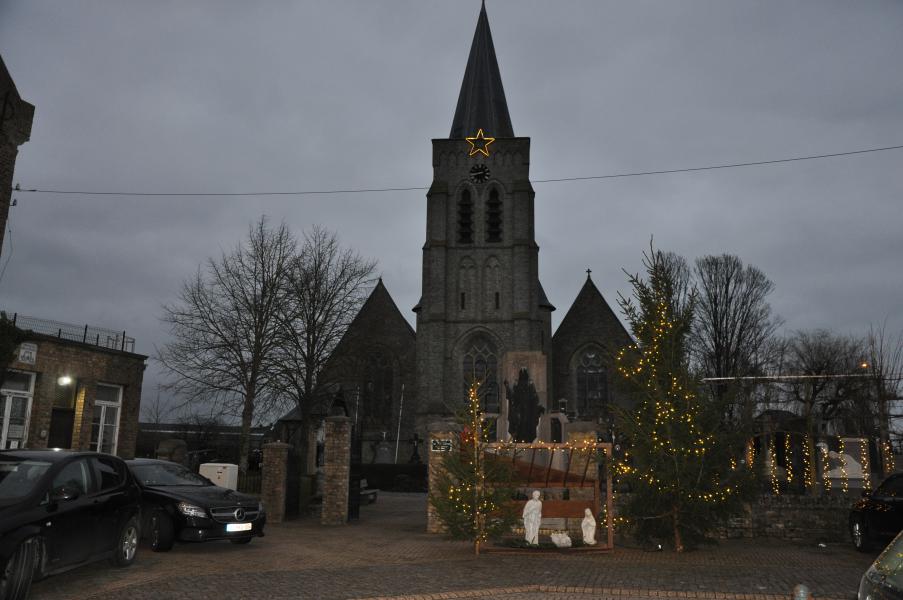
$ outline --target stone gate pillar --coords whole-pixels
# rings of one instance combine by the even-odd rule
[[[321,525],[341,525],[346,523],[348,518],[349,485],[350,469],[351,419],[344,416],[331,416],[326,419],[325,430],[323,502],[322,500]]]
[[[429,437],[427,449],[428,457],[428,483],[430,495],[439,494],[438,482],[442,467],[443,459],[448,453],[458,451],[461,427],[453,421],[437,421],[429,425]],[[427,533],[442,533],[444,529],[431,503],[427,504]]]
[[[268,523],[281,523],[284,519],[285,513],[287,474],[288,452],[292,445],[280,442],[263,444],[261,471],[261,500],[266,510]]]

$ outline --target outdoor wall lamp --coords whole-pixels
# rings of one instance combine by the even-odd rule
[[[72,382],[72,377],[67,375],[66,375],[59,377],[57,381],[58,385],[63,386],[67,386],[71,384]]]

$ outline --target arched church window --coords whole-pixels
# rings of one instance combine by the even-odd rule
[[[497,414],[499,410],[498,365],[496,350],[495,346],[486,338],[480,337],[474,340],[464,355],[462,367],[465,399],[473,382],[480,383],[478,394],[481,400],[481,405],[485,413]]]
[[[458,203],[458,242],[464,244],[469,244],[473,243],[473,204],[469,190],[465,189],[461,193]]]
[[[600,349],[589,349],[582,353],[576,367],[576,376],[577,386],[576,395],[578,416],[596,416],[601,414],[608,401],[607,374],[603,364]]]
[[[388,427],[392,420],[392,398],[394,373],[391,359],[385,354],[376,352],[367,357],[364,367],[364,384],[361,390],[361,412],[364,426],[368,428],[375,428]]]
[[[486,242],[494,243],[502,241],[502,203],[497,190],[494,189],[490,191],[486,207]]]
[[[487,315],[491,314],[500,308],[501,302],[500,292],[501,288],[501,269],[499,260],[494,256],[490,256],[485,262],[483,268],[483,294],[485,311]]]
[[[469,257],[464,257],[459,261],[458,272],[458,291],[460,303],[460,310],[464,311],[472,308],[478,297],[477,292],[478,279],[476,263]]]

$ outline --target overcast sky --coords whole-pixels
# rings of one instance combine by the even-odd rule
[[[31,140],[20,148],[14,179],[25,188],[110,191],[233,192],[430,186],[432,138],[447,137],[479,9],[479,1],[369,0],[226,2],[0,0],[0,51],[23,98],[36,106]],[[690,167],[811,155],[903,144],[903,3],[896,1],[719,1],[487,0],[487,8],[515,134],[532,137],[531,178],[544,179]],[[790,330],[824,327],[845,334],[861,334],[886,319],[892,332],[903,330],[903,149],[887,152],[761,167],[584,182],[535,184],[540,276],[560,322],[591,267],[597,287],[614,307],[618,291],[629,293],[623,269],[636,273],[648,241],[692,259],[709,253],[732,253],[762,269],[777,284],[771,302]],[[150,355],[167,340],[160,309],[205,259],[233,247],[262,213],[300,232],[318,223],[337,231],[344,243],[377,260],[386,285],[407,318],[420,293],[420,262],[425,233],[425,192],[264,198],[100,197],[17,193],[1,262],[10,260],[0,285],[0,307],[12,312],[127,331],[137,339],[136,351]],[[160,375],[152,363],[145,376],[144,398],[153,398]]]

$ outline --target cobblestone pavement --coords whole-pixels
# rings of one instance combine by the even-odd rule
[[[361,521],[342,527],[321,527],[316,519],[302,519],[267,528],[267,536],[242,547],[223,542],[177,545],[170,553],[153,553],[143,545],[134,566],[120,571],[100,562],[34,584],[32,597],[53,600],[68,598],[107,600],[126,598],[137,600],[164,598],[314,598],[328,600],[385,597],[400,599],[471,598],[510,600],[564,600],[644,600],[650,598],[720,599],[747,600],[788,598],[794,585],[805,582],[818,598],[854,599],[859,579],[875,555],[858,554],[849,545],[803,546],[764,540],[735,540],[681,554],[617,547],[613,553],[584,555],[550,554],[525,555],[491,554],[473,557],[471,546],[425,533],[425,496],[381,493],[377,504],[362,507]]]

